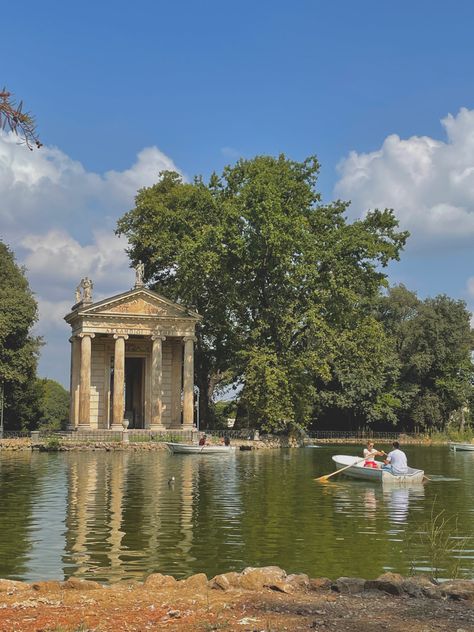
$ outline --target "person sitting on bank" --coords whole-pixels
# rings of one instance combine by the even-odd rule
[[[376,456],[386,456],[386,452],[375,450],[373,441],[367,441],[367,446],[363,452],[364,459],[365,457],[364,467],[378,468],[382,466],[374,460]]]
[[[408,472],[407,458],[405,453],[400,449],[400,445],[398,441],[394,441],[392,445],[394,449],[388,454],[384,462],[383,469],[390,471],[394,475],[400,475],[407,474]]]
[[[199,445],[202,446],[206,445],[206,434],[203,434],[199,440]]]
[[[229,445],[230,447],[230,437],[227,435],[225,435],[224,438],[224,445],[228,447]]]

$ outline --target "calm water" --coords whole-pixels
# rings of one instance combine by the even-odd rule
[[[360,454],[357,446],[315,448],[237,453],[233,455],[172,455],[165,452],[132,454],[99,452],[42,454],[0,453],[0,577],[25,580],[60,579],[71,575],[106,582],[127,578],[142,579],[151,572],[160,572],[180,578],[203,571],[210,575],[251,566],[277,564],[288,571],[335,578],[342,575],[374,577],[389,569],[403,574],[438,567],[441,577],[449,575],[458,563],[464,577],[474,578],[474,453],[452,453],[446,448],[406,448],[410,463],[438,479],[424,486],[385,490],[380,484],[358,482],[339,475],[324,485],[312,479],[333,470],[332,454]],[[441,527],[436,535],[430,527],[435,522]]]

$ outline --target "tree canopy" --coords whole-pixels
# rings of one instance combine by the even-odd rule
[[[19,429],[35,417],[36,399],[33,390],[40,340],[31,334],[31,329],[37,319],[37,305],[23,270],[16,264],[13,253],[6,245],[0,242],[0,384],[3,383],[5,391],[5,425],[7,429]]]
[[[391,414],[392,408],[385,387],[394,378],[389,341],[373,307],[387,281],[383,268],[399,256],[408,234],[400,231],[392,210],[375,210],[351,224],[346,217],[347,203],[339,201],[324,205],[316,188],[319,165],[314,156],[297,163],[282,155],[276,158],[263,155],[225,168],[222,175],[213,174],[207,184],[201,177],[188,184],[176,173],[164,171],[156,185],[138,191],[135,208],[120,218],[117,232],[128,237],[131,261],[145,263],[145,279],[154,289],[179,302],[189,304],[205,315],[197,343],[196,376],[201,395],[201,414],[204,421],[212,419],[212,398],[218,388],[240,384],[238,419],[244,417],[264,429],[275,430],[307,426],[316,413],[329,406],[358,408],[375,420]]]
[[[399,402],[397,414],[401,424],[408,430],[445,429],[455,411],[462,413],[473,396],[474,370],[471,354],[474,340],[470,325],[470,315],[464,302],[441,295],[421,301],[415,294],[401,285],[393,288],[380,300],[380,317],[386,331],[393,343],[393,348],[398,358],[399,374],[396,385]]]

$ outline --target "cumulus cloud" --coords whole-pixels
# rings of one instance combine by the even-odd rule
[[[334,191],[338,197],[352,200],[351,215],[362,216],[368,209],[389,207],[394,209],[402,228],[410,230],[412,235],[408,246],[411,250],[420,249],[450,249],[472,246],[474,241],[474,111],[462,108],[456,116],[449,115],[441,121],[447,140],[441,141],[426,136],[403,139],[394,134],[387,137],[380,148],[370,153],[351,152],[338,166],[340,177]]]
[[[40,319],[36,328],[39,335],[44,335],[46,344],[42,351],[41,367],[46,374],[65,383],[68,378],[68,355],[67,328],[62,319],[74,301],[74,290],[82,277],[88,276],[94,280],[94,301],[132,288],[134,278],[125,252],[126,242],[114,235],[116,219],[133,206],[133,199],[138,189],[155,183],[161,170],[179,170],[173,161],[156,147],[144,148],[130,167],[123,171],[108,171],[103,174],[88,171],[82,164],[55,147],[44,147],[40,150],[31,152],[19,145],[16,136],[0,131],[0,238],[13,248],[20,263],[26,266],[30,284],[38,299]]]
[[[82,238],[89,236],[93,227],[128,210],[138,189],[151,184],[157,180],[159,172],[163,170],[178,170],[172,160],[155,147],[143,148],[132,166],[123,172],[111,171],[101,174],[87,171],[81,163],[72,159],[59,149],[52,147],[44,147],[39,151],[28,152],[24,146],[19,145],[16,136],[0,131],[0,220],[3,231],[16,241],[28,232],[43,231],[45,227],[64,227],[75,236]]]

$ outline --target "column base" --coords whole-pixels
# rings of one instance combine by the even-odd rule
[[[169,429],[164,426],[165,425],[160,424],[151,424],[149,428],[150,431],[165,431]]]
[[[124,429],[122,424],[114,424],[113,422],[109,428],[109,430],[114,431],[123,431]]]

